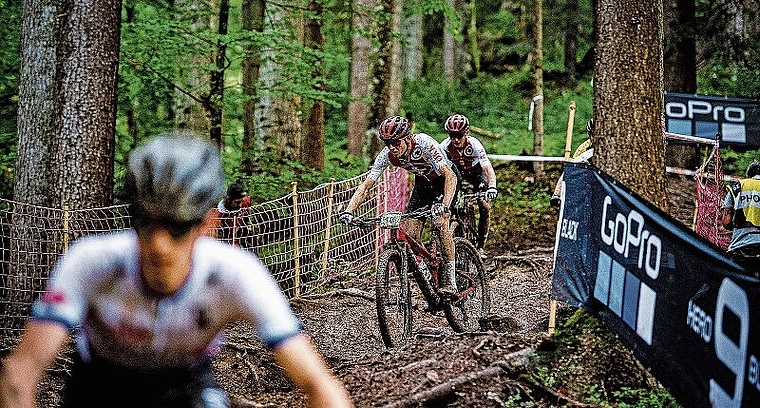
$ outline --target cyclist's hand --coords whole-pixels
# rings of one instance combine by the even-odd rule
[[[498,194],[498,190],[494,187],[490,187],[486,190],[485,194],[485,198],[489,201],[496,198]]]
[[[338,216],[339,219],[341,223],[347,225],[351,224],[353,220],[353,216],[351,213],[347,212],[341,212]]]
[[[447,208],[443,203],[437,202],[438,203],[434,203],[431,207],[431,215],[433,218],[437,218],[441,216],[446,212]]]

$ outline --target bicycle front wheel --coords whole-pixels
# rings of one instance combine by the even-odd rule
[[[376,301],[378,320],[381,336],[386,347],[399,347],[405,345],[411,336],[412,324],[410,289],[407,261],[397,249],[387,249],[380,255],[376,276]]]
[[[451,327],[457,332],[468,332],[479,331],[482,319],[488,315],[490,307],[490,298],[487,279],[481,259],[472,243],[462,238],[455,238],[456,274],[457,289],[459,294],[456,300],[444,300],[443,305],[444,314]]]

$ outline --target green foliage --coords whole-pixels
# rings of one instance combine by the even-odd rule
[[[427,133],[440,141],[446,136],[442,126],[444,119],[455,112],[467,115],[472,125],[502,136],[497,140],[480,137],[487,151],[496,154],[519,154],[523,151],[533,153],[533,133],[527,129],[530,100],[518,91],[530,81],[529,71],[525,70],[508,75],[498,77],[484,76],[460,83],[451,84],[439,78],[426,77],[416,81],[409,81],[404,88],[403,113],[415,122],[416,130]],[[585,122],[592,117],[592,88],[590,82],[581,81],[576,88],[571,90],[546,88],[544,102],[544,155],[562,156],[564,152],[570,101],[576,102],[572,147],[576,147],[586,139]]]
[[[618,391],[613,391],[613,396],[618,408],[647,408],[651,407],[670,408],[679,408],[680,404],[670,395],[666,389],[660,386],[653,393],[649,390],[637,389],[633,389],[625,387]]]

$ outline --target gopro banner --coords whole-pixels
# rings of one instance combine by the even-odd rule
[[[665,93],[665,125],[668,132],[711,139],[715,139],[716,134],[720,132],[722,136],[722,143],[741,148],[760,148],[760,104],[754,100],[686,94]]]
[[[588,165],[568,163],[564,165],[564,187],[557,232],[552,293],[555,299],[585,309],[605,322],[684,406],[743,407],[760,406],[760,280],[746,275],[740,266],[729,259],[720,249],[614,182],[609,176]]]

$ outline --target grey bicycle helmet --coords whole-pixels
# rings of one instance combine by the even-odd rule
[[[154,138],[134,151],[130,156],[125,188],[128,195],[133,202],[134,215],[143,217],[158,218],[178,223],[200,223],[209,209],[214,207],[218,200],[223,196],[225,180],[219,153],[216,147],[198,137],[190,131],[175,131]]]

